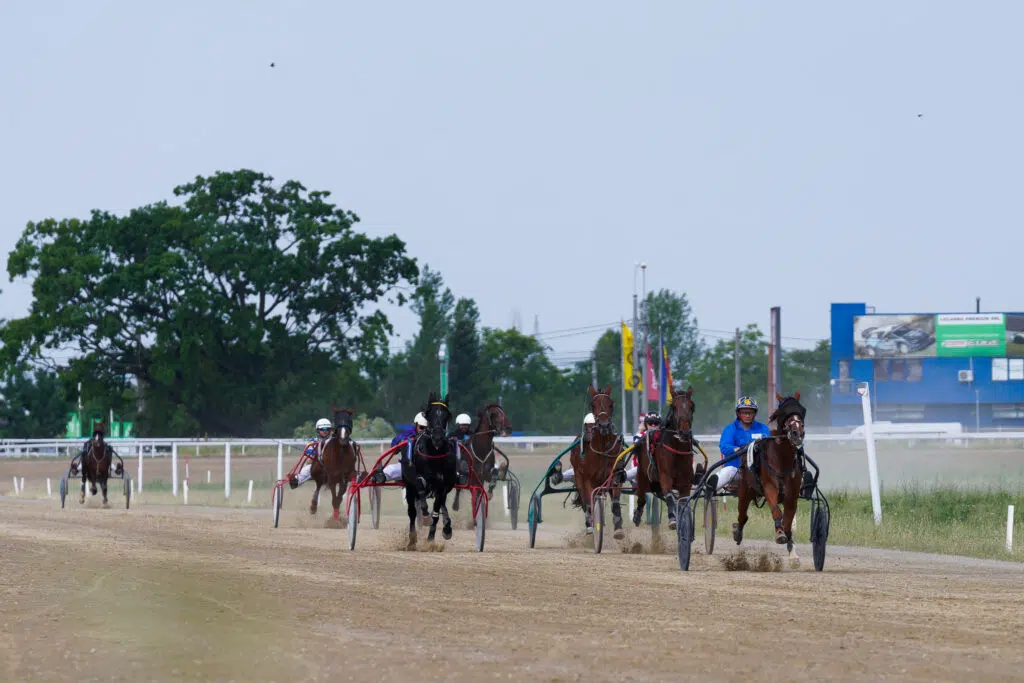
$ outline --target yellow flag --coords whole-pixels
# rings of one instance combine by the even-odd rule
[[[634,368],[633,359],[633,334],[623,320],[622,325],[623,378],[626,390],[642,389],[642,380],[639,372]]]

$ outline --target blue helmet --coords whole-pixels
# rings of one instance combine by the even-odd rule
[[[736,402],[735,410],[738,411],[742,409],[751,409],[755,411],[755,414],[758,410],[758,405],[755,399],[748,396],[743,396]]]

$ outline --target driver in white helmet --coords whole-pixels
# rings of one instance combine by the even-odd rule
[[[320,455],[321,451],[321,445],[329,438],[332,428],[332,424],[330,420],[326,418],[322,418],[317,421],[315,426],[317,434],[316,438],[308,442],[303,452],[303,456],[306,460],[305,464],[301,467],[297,475],[291,475],[289,482],[290,487],[294,489],[311,478],[311,468],[314,460],[322,463]]]
[[[464,484],[468,481],[469,467],[469,463],[465,456],[463,449],[458,447],[457,443],[464,443],[472,438],[471,427],[472,421],[469,415],[465,413],[461,413],[456,417],[454,430],[449,434],[449,438],[456,442],[455,448],[456,454],[458,479],[460,484]]]
[[[564,481],[564,482],[574,483],[574,471],[572,467],[563,471],[561,460],[555,464],[549,479],[551,485],[555,486]],[[596,421],[593,413],[588,413],[585,417],[583,423],[583,431],[581,439],[581,448],[585,449],[587,444],[592,438]]]
[[[396,462],[392,462],[384,467],[375,471],[371,476],[371,480],[375,483],[383,483],[391,481],[398,481],[402,479],[402,460],[412,463],[412,455],[416,437],[426,430],[428,423],[424,414],[419,411],[414,419],[412,428],[395,436],[391,443],[393,448],[403,442],[407,442],[402,459]]]

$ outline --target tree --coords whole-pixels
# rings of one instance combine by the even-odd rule
[[[0,389],[0,436],[7,438],[56,438],[64,436],[69,412],[73,409],[63,390],[57,374],[44,369],[30,370],[23,365],[7,369],[5,373],[3,385]]]
[[[456,304],[452,321],[451,331],[448,339],[449,359],[449,386],[453,399],[460,408],[460,412],[467,411],[475,420],[475,409],[496,398],[484,396],[484,381],[480,365],[481,343],[479,329],[479,313],[475,301],[469,298],[460,298]]]
[[[831,353],[829,340],[819,340],[813,349],[784,349],[782,356],[782,387],[785,394],[791,394],[797,390],[801,391],[801,402],[807,409],[807,421],[811,424],[817,423],[827,425],[831,423],[830,410],[831,389],[830,384]]]
[[[685,293],[675,293],[666,289],[662,289],[657,292],[648,293],[647,298],[649,341],[652,348],[652,362],[657,363],[658,354],[657,347],[659,335],[668,349],[673,378],[681,378],[686,376],[705,350],[698,333],[698,325],[687,297]],[[641,364],[643,362],[642,338],[637,334],[637,343],[641,344],[640,351]]]
[[[697,406],[694,417],[696,429],[716,431],[735,418],[735,362],[734,358],[735,342],[723,340],[704,353],[694,365],[685,382],[695,388],[693,399]],[[767,418],[767,355],[768,343],[765,336],[755,323],[741,332],[740,347],[741,391],[757,400],[763,408],[758,417],[763,421]]]
[[[395,235],[372,239],[353,229],[359,217],[328,202],[329,192],[310,191],[293,179],[275,188],[272,178],[247,169],[200,178],[174,189],[181,206],[161,202],[134,209],[126,217],[95,210],[88,219],[48,219],[28,224],[8,261],[10,278],[35,276],[30,315],[9,323],[2,334],[7,360],[40,356],[44,349],[69,349],[78,353],[67,371],[68,381],[82,381],[90,395],[115,392],[127,374],[137,378],[140,430],[151,435],[193,433],[248,436],[261,433],[269,417],[300,395],[332,390],[327,379],[341,361],[353,360],[363,366],[385,354],[391,324],[373,305],[383,299],[401,305],[406,299],[395,287],[418,276],[415,261],[405,255],[405,244]]]
[[[445,286],[441,274],[425,266],[411,301],[411,308],[420,318],[420,327],[412,342],[407,344],[405,350],[392,358],[380,387],[379,397],[381,412],[394,424],[409,424],[431,390],[439,391],[440,371],[437,355],[441,342],[448,338],[451,327],[454,298],[450,290]],[[458,402],[459,397],[452,395],[453,400]]]

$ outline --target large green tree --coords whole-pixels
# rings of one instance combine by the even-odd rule
[[[140,207],[123,216],[95,210],[88,219],[50,219],[29,223],[7,262],[10,279],[34,277],[30,315],[8,323],[2,335],[8,362],[61,348],[76,353],[65,375],[68,382],[82,381],[88,395],[119,392],[125,375],[137,378],[140,432],[152,435],[198,433],[244,436],[262,434],[269,418],[299,395],[318,395],[325,405],[333,401],[336,382],[322,379],[337,372],[337,364],[350,359],[363,366],[385,353],[390,324],[375,302],[405,303],[398,284],[416,279],[419,270],[396,235],[372,239],[353,228],[359,217],[330,203],[328,191],[309,191],[294,179],[275,186],[271,177],[248,169],[202,177],[173,189],[181,204],[156,203]]]
[[[647,294],[647,307],[649,323],[649,341],[652,348],[652,362],[657,363],[659,335],[668,350],[673,377],[678,378],[685,377],[704,352],[704,347],[698,332],[698,324],[685,293],[678,293],[665,289]],[[643,350],[641,346],[641,363],[643,363]]]
[[[784,349],[782,356],[781,380],[782,388],[785,394],[791,394],[797,390],[801,391],[801,403],[808,409],[807,420],[808,424],[830,425],[830,400],[831,396],[830,381],[830,340],[821,340],[811,349]]]
[[[722,340],[709,349],[699,358],[686,378],[686,383],[694,387],[694,400],[697,406],[694,417],[696,429],[708,431],[720,430],[725,424],[734,419],[735,395],[735,342]],[[740,349],[741,393],[754,397],[763,407],[758,417],[764,421],[767,417],[767,339],[757,325],[751,324],[741,332]]]
[[[449,386],[453,401],[460,412],[468,412],[472,418],[476,420],[476,409],[481,407],[486,402],[494,401],[494,397],[484,396],[485,382],[480,365],[481,351],[481,341],[479,327],[480,316],[475,301],[469,298],[460,298],[455,306],[450,334],[448,338],[449,359]]]

